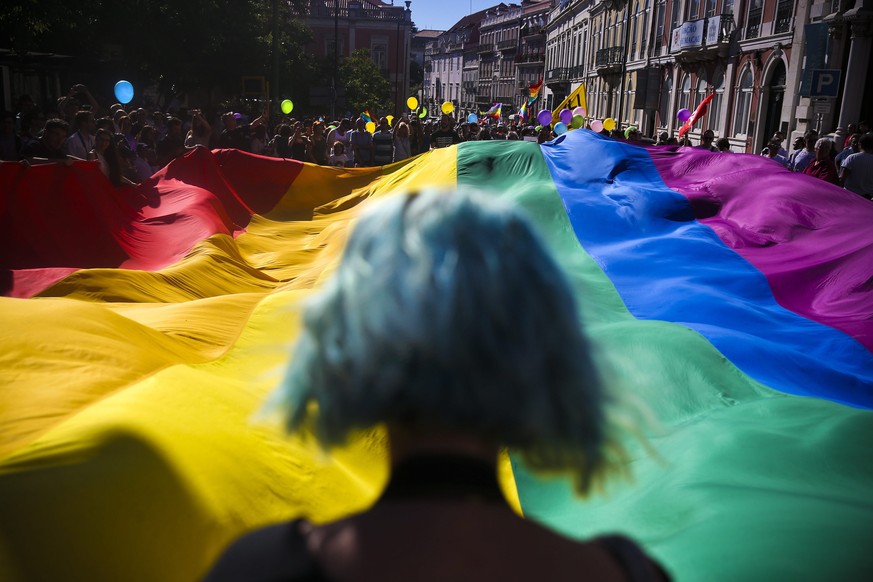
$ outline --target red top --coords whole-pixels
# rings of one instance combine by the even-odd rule
[[[837,169],[833,161],[829,160],[822,161],[814,160],[807,165],[802,174],[810,175],[839,186]]]

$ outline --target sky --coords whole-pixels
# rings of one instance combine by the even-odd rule
[[[413,21],[419,30],[428,29],[447,30],[461,18],[471,13],[472,6],[472,13],[499,4],[501,0],[412,0],[411,8]],[[402,0],[395,0],[395,4],[402,4]],[[389,2],[391,0],[383,0]]]

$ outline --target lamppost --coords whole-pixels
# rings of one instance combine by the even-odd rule
[[[339,45],[338,38],[338,12],[339,0],[334,0],[334,55],[333,70],[331,92],[331,110],[330,114],[331,120],[336,119],[337,95],[338,65],[338,49]]]
[[[272,101],[270,109],[275,117],[275,107],[279,101],[279,82],[280,70],[279,63],[278,18],[278,0],[272,0],[272,54],[273,58],[272,69],[272,86],[270,94],[267,98]],[[273,117],[271,122],[274,122],[277,118]]]

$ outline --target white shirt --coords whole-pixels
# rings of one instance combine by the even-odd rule
[[[841,167],[848,171],[845,177],[845,181],[844,188],[867,198],[873,198],[873,153],[868,153],[863,151],[848,156],[843,162]]]
[[[64,150],[68,155],[71,155],[81,159],[87,159],[89,153],[95,146],[95,136],[84,136],[79,130],[66,139]]]

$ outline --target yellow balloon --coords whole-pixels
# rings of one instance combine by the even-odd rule
[[[387,115],[386,118],[389,124],[389,126],[393,125],[393,121],[394,117],[393,115]]]
[[[407,105],[410,110],[415,110],[418,106],[418,101],[416,97],[412,96],[407,99]]]
[[[376,124],[372,121],[366,123],[366,130],[371,133],[374,133],[376,129]]]
[[[616,127],[616,123],[615,119],[611,118],[606,118],[603,122],[603,126],[605,130],[611,131]]]
[[[454,106],[451,102],[447,101],[442,104],[441,109],[444,114],[451,114],[454,110]]]

